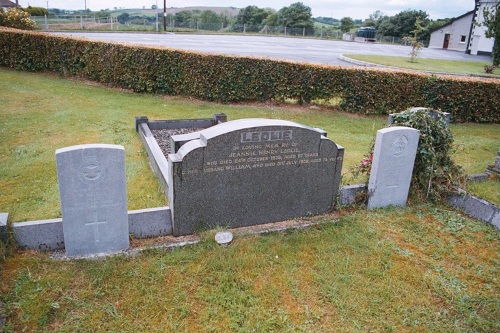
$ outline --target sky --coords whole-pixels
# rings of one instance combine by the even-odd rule
[[[313,17],[323,16],[336,18],[349,17],[356,19],[366,19],[369,15],[378,10],[390,16],[394,15],[404,10],[410,9],[423,10],[427,12],[431,19],[450,18],[456,17],[466,13],[474,8],[475,0],[453,0],[449,1],[439,0],[383,0],[379,1],[369,0],[278,0],[271,1],[266,0],[167,0],[167,8],[174,7],[204,6],[219,7],[230,7],[243,8],[250,5],[254,5],[263,8],[269,7],[278,10],[293,3],[300,1],[305,5],[311,7]],[[113,0],[109,1],[95,0],[19,0],[19,4],[24,7],[30,6],[47,8],[47,2],[49,8],[70,9],[68,10],[84,9],[86,5],[90,10],[95,11],[108,8],[112,9],[116,7],[121,8],[148,8],[157,3],[159,8],[163,8],[163,0]]]

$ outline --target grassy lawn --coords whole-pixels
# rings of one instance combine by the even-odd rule
[[[417,58],[415,62],[411,62],[409,57],[384,56],[345,54],[346,57],[362,61],[388,66],[409,69],[435,72],[471,75],[488,76],[500,78],[500,70],[496,68],[493,74],[486,74],[484,71],[484,65],[491,65],[491,63],[485,62],[464,61],[435,59],[421,58]]]
[[[467,218],[446,208],[416,204],[404,209],[342,211],[342,217],[334,223],[328,216],[316,218],[317,222],[330,222],[309,229],[265,235],[239,236],[226,248],[217,246],[213,240],[213,233],[202,234],[202,243],[168,252],[153,249],[133,258],[118,257],[95,261],[53,261],[46,254],[30,252],[20,253],[4,262],[0,284],[1,298],[6,304],[9,317],[5,331],[69,332],[89,331],[152,332],[393,332],[494,332],[500,330],[500,308],[498,271],[500,259],[500,233],[492,227]]]
[[[345,208],[335,214],[309,218],[315,222],[326,222],[310,229],[265,235],[238,236],[228,248],[220,247],[213,243],[214,231],[202,233],[200,244],[170,251],[150,250],[132,258],[118,257],[95,261],[54,261],[45,253],[17,251],[0,263],[0,300],[4,302],[8,320],[4,331],[75,332],[81,331],[160,332],[186,331],[191,332],[367,332],[451,332],[460,331],[489,332],[500,331],[500,283],[498,279],[500,263],[500,233],[489,225],[467,218],[447,207],[411,201],[408,208],[375,210]],[[138,94],[52,75],[19,72],[1,68],[0,73],[0,190],[0,212],[9,212],[9,222],[60,217],[54,150],[62,147],[87,143],[110,143],[124,145],[126,153],[128,207],[134,209],[162,206],[167,203],[146,159],[146,154],[134,127],[134,116],[147,116],[151,119],[209,118],[214,113],[225,112],[230,120],[253,117],[285,119],[324,129],[332,140],[345,147],[344,183],[348,182],[348,168],[357,164],[366,152],[378,129],[385,127],[386,118],[342,113],[332,108],[308,108],[268,104],[248,105],[222,105],[183,98]],[[499,124],[451,124],[456,143],[455,158],[469,174],[483,172],[487,165],[493,163],[498,149]],[[498,192],[498,184],[494,184],[484,192]]]
[[[0,102],[2,106],[0,113],[4,125],[0,131],[0,187],[10,189],[0,194],[0,211],[9,212],[11,221],[46,219],[61,217],[55,163],[55,149],[73,145],[89,143],[107,143],[124,145],[126,152],[127,187],[129,210],[162,206],[167,203],[159,185],[147,162],[146,153],[134,127],[134,117],[145,115],[152,119],[210,118],[213,113],[225,112],[230,120],[241,118],[276,118],[289,120],[326,130],[330,138],[345,147],[344,184],[350,183],[348,170],[359,163],[369,148],[377,130],[386,126],[386,116],[372,117],[338,112],[333,108],[306,108],[295,106],[257,105],[223,105],[174,97],[155,96],[102,87],[91,83],[54,76],[12,71],[7,69],[0,69]],[[455,136],[457,162],[462,165],[467,173],[480,173],[485,171],[487,165],[493,163],[498,149],[499,124],[452,124],[451,128]]]
[[[500,207],[500,178],[491,178],[484,182],[480,182],[472,183],[468,184],[467,191],[471,194],[484,199],[490,202],[495,204]]]

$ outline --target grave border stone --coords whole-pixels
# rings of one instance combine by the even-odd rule
[[[190,128],[208,128],[227,121],[227,116],[223,113],[215,113],[211,118],[191,119],[169,120],[150,120],[145,116],[135,116],[135,127],[146,150],[153,171],[159,180],[165,194],[167,195],[169,186],[168,179],[168,164],[167,159],[163,153],[154,136],[151,130]]]
[[[435,111],[429,108],[425,107],[414,107],[410,109],[409,108],[409,112],[413,112],[412,113],[420,111],[427,111],[431,117],[437,120],[442,119],[443,119],[447,127],[449,124],[451,120],[451,114],[447,112],[445,112]],[[388,115],[387,124],[389,127],[394,121],[394,116],[399,113],[393,113]]]

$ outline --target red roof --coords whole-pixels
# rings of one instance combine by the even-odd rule
[[[0,0],[0,7],[17,7],[16,3],[8,0]]]

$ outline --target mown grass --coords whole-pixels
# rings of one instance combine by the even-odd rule
[[[471,194],[475,196],[479,197],[488,201],[495,204],[500,207],[500,178],[494,176],[483,182],[468,183],[467,187],[467,191]]]
[[[490,65],[492,64],[487,62],[469,61],[449,60],[422,58],[417,58],[414,63],[410,61],[410,57],[390,56],[362,55],[351,54],[350,54],[344,56],[358,60],[387,66],[424,71],[459,74],[482,76],[500,77],[500,72],[497,68],[492,74],[486,74],[484,70],[485,65]]]
[[[213,240],[213,233],[203,234],[201,243],[169,252],[151,250],[132,258],[117,257],[96,261],[53,261],[44,253],[24,252],[8,259],[4,264],[0,286],[9,317],[5,331],[72,332],[78,331],[165,332],[455,332],[463,331],[492,332],[500,330],[500,308],[498,271],[500,260],[500,234],[491,226],[466,218],[454,211],[432,205],[415,205],[405,209],[343,211],[343,216],[335,223],[327,215],[315,219],[327,223],[303,230],[275,234],[238,236],[229,247],[219,247]]]
[[[500,331],[500,309],[498,271],[500,259],[499,233],[492,227],[466,217],[445,207],[412,203],[409,208],[371,211],[344,209],[338,222],[331,215],[310,218],[323,224],[304,230],[267,235],[239,236],[227,249],[213,243],[213,232],[204,233],[200,244],[171,251],[149,250],[134,258],[117,257],[96,261],[54,261],[45,253],[19,251],[5,259],[1,266],[0,291],[8,317],[5,331],[73,332],[78,331],[109,331],[132,332],[144,331],[245,332],[332,332],[388,331],[401,332]],[[10,212],[9,221],[53,218],[59,214],[59,206],[54,152],[57,148],[84,143],[114,143],[125,145],[129,209],[155,207],[167,203],[146,160],[146,155],[134,129],[134,116],[145,115],[152,119],[211,117],[212,113],[225,112],[230,119],[248,117],[281,118],[325,129],[333,140],[346,148],[345,169],[356,165],[368,149],[377,130],[385,126],[386,117],[369,117],[340,113],[334,109],[268,105],[222,105],[179,98],[135,94],[51,75],[29,73],[0,69],[0,113],[3,123],[0,132],[0,210]],[[450,125],[458,142],[456,155],[469,173],[482,172],[493,161],[498,148],[498,125],[474,124]]]
[[[161,206],[167,203],[158,183],[148,164],[145,151],[134,127],[134,117],[144,115],[152,119],[209,118],[214,113],[225,112],[230,120],[249,117],[285,119],[324,129],[332,140],[345,147],[344,174],[344,183],[352,182],[348,170],[359,163],[368,150],[377,130],[386,126],[386,118],[382,116],[366,116],[339,112],[333,108],[306,108],[297,106],[257,105],[223,105],[174,97],[157,96],[134,93],[52,75],[18,72],[7,69],[0,69],[0,97],[2,124],[0,131],[0,187],[7,190],[0,193],[0,211],[8,212],[10,221],[36,220],[61,217],[55,163],[55,150],[67,146],[90,143],[107,143],[124,145],[126,152],[127,187],[129,210]],[[484,172],[487,165],[493,163],[498,147],[499,124],[457,124],[451,126],[457,145],[456,159],[468,173]]]

